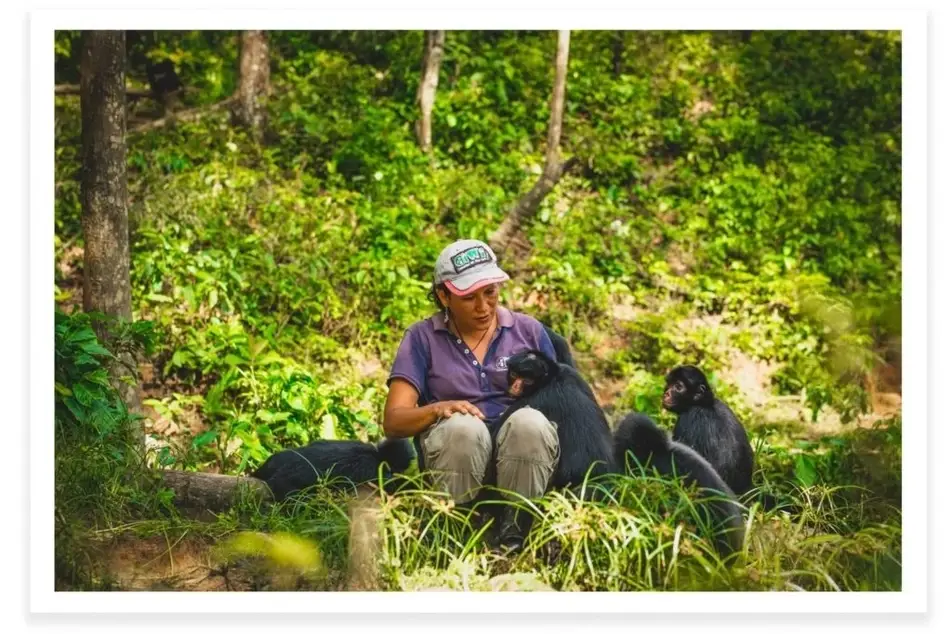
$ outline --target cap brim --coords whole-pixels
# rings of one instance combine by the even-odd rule
[[[490,284],[503,282],[510,279],[508,275],[497,266],[487,269],[486,268],[467,274],[462,275],[454,281],[446,281],[445,286],[455,295],[463,295],[471,293],[481,288]]]

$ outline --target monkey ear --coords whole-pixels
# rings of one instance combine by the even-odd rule
[[[707,391],[707,386],[703,384],[697,385],[697,390],[694,396],[695,401],[702,399]]]

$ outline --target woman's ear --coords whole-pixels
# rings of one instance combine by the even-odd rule
[[[440,288],[436,289],[436,293],[444,309],[448,308],[449,302],[449,298],[448,293],[444,290]]]

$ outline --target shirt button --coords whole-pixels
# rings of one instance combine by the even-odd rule
[[[461,339],[457,339],[457,343],[460,344],[458,343],[462,343]]]
[[[482,372],[481,375],[481,377],[485,378],[486,376],[485,372]]]
[[[479,364],[478,363],[475,359],[473,362],[474,367],[475,366]]]
[[[465,349],[465,354],[468,354],[466,355],[470,354],[470,351],[468,349]]]

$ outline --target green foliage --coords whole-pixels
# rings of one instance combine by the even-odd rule
[[[132,419],[111,382],[110,367],[118,362],[117,353],[131,349],[142,348],[148,351],[153,348],[155,335],[149,322],[117,323],[97,313],[79,313],[68,315],[57,310],[55,316],[55,395],[57,432],[67,440],[94,438],[98,441],[123,435],[125,425]],[[94,327],[110,331],[110,350],[100,342]]]
[[[614,412],[635,409],[670,420],[659,408],[664,372],[678,363],[695,363],[709,373],[719,394],[751,424],[763,421],[735,380],[736,356],[764,367],[764,398],[796,398],[816,423],[831,409],[848,423],[870,409],[866,380],[901,333],[901,42],[897,32],[621,32],[573,31],[561,149],[579,165],[561,179],[524,231],[532,250],[526,263],[502,262],[514,279],[502,290],[506,304],[548,321],[571,339],[587,377],[615,386]],[[279,449],[321,438],[378,439],[387,368],[405,328],[434,310],[427,295],[433,262],[441,247],[456,237],[487,238],[542,172],[556,36],[551,32],[449,32],[433,114],[433,154],[418,150],[414,129],[423,35],[420,31],[270,32],[273,92],[269,102],[271,134],[260,147],[230,123],[227,111],[128,138],[133,314],[154,324],[149,414],[180,429],[152,458],[164,466],[245,474]],[[617,508],[590,506],[564,496],[546,500],[537,544],[522,563],[533,578],[557,588],[672,588],[725,587],[850,589],[895,587],[896,517],[861,493],[899,504],[899,422],[867,434],[804,442],[757,431],[763,486],[790,503],[835,506],[844,522],[811,511],[800,525],[777,513],[753,521],[777,538],[751,540],[745,578],[711,563],[703,534],[689,537],[674,519],[634,513],[634,496]],[[116,457],[128,455],[115,434],[129,419],[102,374],[112,358],[98,349],[76,314],[57,318],[57,431],[92,459],[56,458],[70,482],[110,505],[119,491]],[[494,560],[479,548],[471,516],[426,497],[399,497],[389,516],[388,587],[412,587],[437,568],[491,575]],[[128,85],[144,88],[146,61],[171,59],[185,86],[185,106],[212,104],[232,94],[237,82],[238,32],[148,32],[130,41]],[[56,102],[56,299],[62,306],[77,303],[82,271],[79,100],[64,94]],[[302,505],[291,520],[268,516],[266,528],[316,533],[329,567],[345,564],[346,522],[343,513]],[[62,31],[55,35],[57,83],[78,83],[78,32]],[[577,522],[581,536],[549,570],[537,566],[561,522]],[[149,99],[131,106],[134,121],[157,116]],[[56,489],[64,500],[81,500],[78,490]],[[680,501],[680,492],[649,494]]]
[[[150,350],[153,336],[149,322],[117,323],[100,315],[80,313],[67,314],[57,310],[55,316],[55,381],[54,385],[55,413],[55,518],[56,528],[55,561],[57,583],[95,587],[101,583],[87,562],[87,529],[128,513],[131,508],[149,503],[128,476],[130,470],[137,468],[140,452],[130,441],[131,432],[139,422],[127,409],[113,385],[110,371],[122,351],[135,348]],[[99,339],[94,328],[109,332],[109,348]]]

